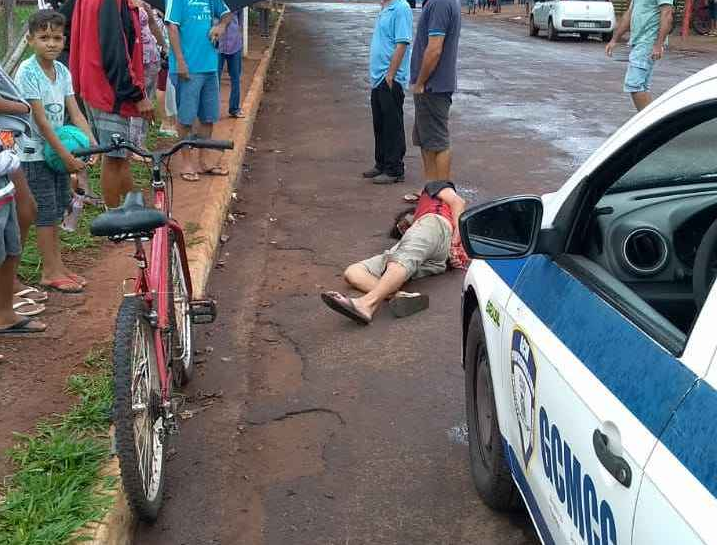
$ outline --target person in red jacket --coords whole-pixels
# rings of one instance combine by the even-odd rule
[[[70,67],[76,93],[81,97],[87,108],[87,116],[100,146],[109,145],[114,134],[119,134],[122,139],[129,141],[130,117],[152,117],[153,107],[144,90],[143,57],[138,9],[130,5],[127,0],[76,0],[73,11],[71,28]],[[117,207],[126,193],[132,190],[133,184],[129,161],[125,151],[107,153],[102,159],[101,182],[105,204],[111,208]]]

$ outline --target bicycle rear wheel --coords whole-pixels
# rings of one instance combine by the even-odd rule
[[[156,520],[162,502],[165,472],[166,438],[161,400],[161,390],[156,358],[153,330],[146,318],[147,306],[141,298],[133,296],[124,298],[117,315],[114,349],[114,387],[115,391],[114,416],[116,447],[120,465],[122,480],[130,505],[140,519],[151,522]]]
[[[194,372],[194,335],[193,324],[190,309],[190,301],[181,262],[179,245],[176,241],[172,240],[170,259],[170,274],[171,290],[173,303],[171,311],[173,315],[175,328],[172,341],[173,375],[177,386],[183,386],[191,380]]]

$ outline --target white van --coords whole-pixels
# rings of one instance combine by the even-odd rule
[[[593,34],[599,34],[605,43],[611,40],[616,24],[616,20],[613,4],[610,0],[535,0],[530,16],[529,25],[529,36],[537,36],[540,30],[545,30],[549,40],[556,40],[559,33],[578,33],[584,39]]]

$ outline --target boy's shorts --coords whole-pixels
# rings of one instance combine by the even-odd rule
[[[378,278],[382,276],[386,269],[388,262],[392,261],[401,264],[407,271],[407,279],[439,274],[445,271],[451,243],[451,228],[447,221],[434,214],[428,214],[423,216],[409,228],[398,243],[388,251],[360,262],[370,274]]]
[[[3,205],[0,205],[0,265],[4,262],[8,256],[13,257],[20,256],[22,251],[20,233],[17,216],[15,201],[13,200]]]
[[[105,112],[87,105],[86,104],[87,118],[99,146],[107,146],[112,144],[112,138],[116,133],[123,141],[130,142],[130,119],[117,114]],[[122,149],[117,151],[108,152],[106,155],[110,157],[121,158],[126,158],[126,150]]]
[[[624,92],[631,93],[650,91],[653,72],[655,62],[652,58],[652,46],[644,44],[637,44],[632,46],[629,56],[629,62],[624,82]]]
[[[62,218],[70,202],[70,194],[69,175],[65,173],[59,173],[53,170],[43,161],[34,161],[32,162],[23,162],[22,167],[25,174],[31,191],[37,203],[37,218],[35,224],[39,227],[46,227],[58,225]]]
[[[450,145],[449,129],[448,125],[450,108],[452,103],[452,93],[434,93],[426,92],[419,94],[414,94],[415,120],[412,138],[413,144],[426,151],[439,152],[449,149]]]
[[[182,80],[176,73],[170,75],[176,94],[177,118],[180,124],[187,127],[191,127],[197,117],[201,123],[210,124],[216,123],[219,119],[220,105],[220,94],[219,81],[217,72],[208,72],[204,73],[190,73],[190,80]]]

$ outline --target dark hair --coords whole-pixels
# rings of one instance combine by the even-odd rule
[[[65,16],[56,11],[48,9],[40,10],[32,14],[28,21],[28,28],[30,35],[47,29],[48,28],[55,28],[59,27],[64,29],[66,22]]]

